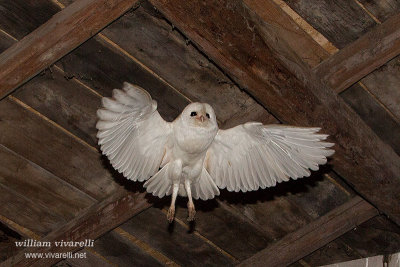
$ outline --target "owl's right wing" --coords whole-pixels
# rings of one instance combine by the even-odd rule
[[[334,151],[328,148],[334,145],[333,143],[323,142],[329,136],[322,134],[318,134],[319,128],[309,128],[279,125],[264,125],[260,123],[251,122],[226,130],[219,130],[219,131],[207,153],[206,168],[209,173],[219,188],[227,188],[228,191],[241,191],[245,192],[273,186],[278,182],[287,181],[291,178],[295,179],[311,175],[309,169],[314,170],[318,170],[318,165],[325,164],[328,156],[332,155]]]
[[[136,181],[143,181],[148,179],[156,173],[159,169],[166,151],[168,142],[172,132],[171,124],[165,121],[160,115],[157,110],[157,104],[145,90],[137,86],[132,85],[128,83],[124,83],[123,90],[114,89],[112,98],[103,97],[102,102],[103,108],[98,110],[97,113],[99,120],[96,126],[98,130],[97,136],[102,153],[108,157],[113,167],[121,173],[127,178]]]

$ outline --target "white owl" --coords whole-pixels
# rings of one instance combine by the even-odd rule
[[[108,157],[113,167],[129,179],[135,181],[145,181],[144,186],[150,194],[160,197],[172,195],[172,200],[167,216],[169,223],[174,219],[176,195],[188,197],[188,221],[194,220],[195,210],[192,198],[206,200],[219,195],[219,188],[237,192],[241,191],[245,192],[275,186],[277,182],[287,181],[291,178],[296,179],[310,175],[310,170],[318,170],[318,165],[327,163],[327,158],[335,151],[326,149],[334,144],[321,141],[326,139],[327,135],[317,133],[321,128],[307,128],[279,125],[265,125],[255,122],[250,122],[225,130],[219,129],[213,108],[207,103],[190,103],[173,122],[166,122],[157,112],[157,104],[144,89],[124,82],[123,90],[114,89],[112,98],[103,97],[102,102],[104,108],[97,110],[99,120],[97,124],[99,144],[104,155]]]

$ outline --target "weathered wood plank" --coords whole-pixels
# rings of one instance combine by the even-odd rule
[[[345,204],[314,221],[298,231],[286,236],[274,244],[259,252],[250,258],[242,262],[239,266],[265,266],[266,261],[269,266],[284,266],[293,263],[301,258],[333,240],[374,216],[378,214],[377,210],[369,204],[358,197],[356,197]]]
[[[50,122],[46,121],[40,116],[25,108],[19,104],[17,100],[3,99],[0,103],[0,143],[19,154],[23,157],[38,165],[88,194],[97,199],[101,199],[114,192],[122,186],[115,182],[115,177],[110,173],[108,168],[103,164],[100,153],[92,148],[85,145],[75,138]]]
[[[48,210],[45,206],[39,205],[1,184],[0,185],[0,202],[3,203],[0,207],[0,215],[1,215],[38,234],[43,235],[48,233],[59,225],[60,225],[66,222],[64,219]],[[8,203],[5,206],[4,203]]]
[[[136,58],[194,102],[197,101],[210,103],[216,111],[218,119],[223,123],[233,116],[239,116],[245,113],[249,120],[262,120],[262,122],[270,123],[275,120],[270,114],[250,97],[239,89],[229,78],[202,54],[176,30],[161,17],[147,2],[143,2],[140,7],[133,12],[128,13],[105,29],[102,33],[123,49]]]
[[[114,228],[139,212],[151,206],[142,193],[127,193],[124,189],[119,191],[100,202],[96,203],[69,222],[54,230],[45,236],[41,241],[47,241],[51,242],[63,240],[66,241],[79,241],[87,239],[96,239],[108,231]],[[26,248],[15,256],[0,264],[0,266],[49,266],[57,262],[61,259],[27,259],[24,253],[31,252],[62,252],[75,251],[79,249],[75,247],[60,247],[52,246],[44,248]]]
[[[101,94],[105,96],[110,96],[112,88],[121,88],[123,82],[126,81],[136,84],[146,89],[158,103],[158,109],[161,115],[167,120],[171,121],[176,118],[184,107],[190,103],[188,99],[168,85],[156,78],[151,71],[147,70],[139,63],[133,60],[128,56],[107,42],[102,38],[96,36],[68,55],[56,63],[65,73],[66,77],[75,77]]]
[[[242,217],[248,214],[233,213],[218,201],[195,201],[196,211],[196,220],[195,225],[190,225],[187,221],[187,216],[186,199],[180,201],[176,216],[179,220],[187,225],[188,229],[192,228],[198,232],[203,236],[239,260],[245,259],[249,257],[265,247],[272,242],[271,238],[257,228],[247,220]]]
[[[44,24],[19,42],[8,49],[0,55],[0,99],[47,67],[91,37],[111,22],[127,11],[137,0],[130,0],[126,1],[118,0],[107,1],[89,0],[79,0],[54,16]]]
[[[364,78],[362,82],[368,89],[380,102],[384,104],[387,109],[391,112],[396,119],[399,124],[400,122],[400,60],[400,56],[396,57]]]
[[[51,71],[47,71],[41,75],[35,77],[27,83],[20,87],[13,95],[13,96],[31,107],[73,134],[86,142],[93,147],[97,147],[97,140],[96,136],[97,130],[95,127],[97,120],[96,113],[97,109],[101,107],[101,97],[94,93],[75,81],[64,77],[66,75],[59,69],[55,67]]]
[[[21,39],[33,31],[39,26],[50,20],[53,15],[57,13],[60,9],[57,5],[47,0],[43,0],[27,1],[15,0],[17,1],[0,1],[0,17],[2,18],[0,22],[0,28],[5,31],[17,38]]]
[[[95,200],[69,184],[43,169],[16,154],[0,144],[0,157],[2,160],[0,167],[0,183],[18,193],[26,198],[47,208],[53,213],[67,220],[72,219],[81,210],[96,202]]]
[[[341,92],[367,75],[377,68],[383,65],[390,60],[400,54],[400,13],[389,19],[384,23],[377,26],[349,45],[317,66],[314,70],[317,76],[327,82],[329,86],[337,92]]]
[[[303,0],[284,0],[287,4],[338,48],[340,49],[344,47],[369,31],[376,23],[355,1],[341,0],[332,1],[328,0],[313,1]]]
[[[209,265],[228,266],[232,266],[233,264],[232,260],[195,235],[188,234],[187,228],[183,227],[179,224],[175,223],[171,226],[169,226],[165,218],[165,214],[156,208],[150,208],[131,219],[119,227],[148,244],[155,249],[169,258],[174,260],[177,264],[185,266],[196,266],[200,265],[205,266]]]
[[[9,35],[7,33],[0,30],[0,54],[8,48],[12,46],[16,41]]]
[[[333,242],[329,243],[323,247],[302,259],[312,266],[319,266],[327,264],[331,264],[347,260],[352,260],[372,256],[379,254],[383,254],[387,255],[396,252],[400,251],[400,228],[383,216],[378,216],[369,220],[346,233]]]
[[[371,95],[359,85],[357,83],[353,86],[339,95],[351,106],[359,115],[374,131],[381,139],[389,145],[400,155],[400,124],[396,121],[393,118],[384,108],[383,106],[379,105]]]
[[[279,35],[300,58],[310,66],[313,67],[317,65],[330,56],[329,54],[325,49],[312,39],[313,38],[297,25],[290,16],[285,13],[274,1],[252,0],[244,0],[244,3],[266,22],[266,23],[271,24],[276,31],[276,35]]]
[[[305,257],[301,261],[306,263],[306,266],[321,266],[325,264],[330,264],[339,262],[344,261],[348,261],[361,258],[361,256],[355,251],[341,240],[340,236],[339,238],[333,241],[322,247],[316,251]],[[288,266],[290,267],[297,267],[304,266],[299,261],[295,263]]]
[[[359,2],[363,4],[368,11],[370,12],[377,18],[382,22],[386,20],[400,11],[400,2],[396,0],[359,0]]]
[[[106,259],[111,263],[117,266],[125,267],[134,266],[163,266],[163,265],[129,240],[121,236],[115,231],[111,231],[95,241],[94,251],[99,254]]]
[[[399,200],[400,196],[395,188],[400,187],[400,158],[393,150],[379,139],[357,114],[353,111],[314,75],[308,71],[307,67],[297,58],[289,53],[281,54],[288,49],[284,42],[278,40],[271,35],[268,26],[238,1],[211,3],[200,5],[185,1],[164,1],[152,0],[151,2],[175,25],[181,29],[206,53],[229,74],[236,81],[282,120],[292,124],[306,126],[321,126],[325,132],[331,135],[331,141],[336,143],[333,163],[335,170],[351,184],[355,187],[356,191],[360,193],[376,205],[400,224],[400,206],[392,205],[394,199]],[[224,10],[223,17],[218,10]],[[193,17],[199,18],[193,21]],[[244,19],[248,22],[243,24]]]
[[[340,237],[341,240],[352,247],[357,253],[363,257],[367,257],[381,254],[388,255],[400,251],[400,227],[396,225],[383,216],[379,216],[367,221],[351,231]]]

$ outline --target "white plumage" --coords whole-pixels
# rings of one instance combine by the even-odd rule
[[[321,128],[307,128],[277,125],[264,125],[260,123],[250,122],[225,130],[218,129],[217,122],[214,111],[210,105],[203,103],[190,103],[173,122],[169,123],[162,119],[157,110],[157,104],[145,90],[125,82],[122,90],[114,89],[112,98],[102,98],[103,108],[97,111],[99,119],[97,124],[99,144],[104,155],[108,157],[113,167],[129,179],[136,181],[147,181],[144,185],[147,191],[160,198],[172,194],[171,205],[167,216],[169,221],[173,221],[175,210],[175,202],[177,195],[188,196],[189,221],[194,219],[195,211],[192,198],[206,200],[219,195],[219,188],[237,192],[241,191],[245,192],[273,186],[277,183],[310,175],[310,170],[318,170],[318,165],[325,164],[328,156],[332,155],[334,151],[328,148],[334,144],[321,141],[326,139],[327,135],[317,133]]]

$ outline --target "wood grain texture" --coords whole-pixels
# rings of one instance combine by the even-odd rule
[[[276,38],[265,24],[253,13],[237,1],[215,3],[211,1],[200,5],[183,1],[159,1],[150,1],[175,25],[181,29],[194,42],[242,86],[279,118],[284,121],[295,125],[310,126],[321,126],[325,133],[332,135],[330,140],[336,143],[333,163],[334,169],[352,185],[355,189],[398,223],[400,223],[400,206],[392,205],[393,199],[400,200],[400,194],[395,188],[400,187],[400,158],[389,146],[382,142],[360,118],[357,114],[353,111],[314,75],[310,73],[301,60],[289,53],[283,54],[288,49],[285,43]],[[223,17],[217,10],[225,9]],[[245,18],[248,23],[242,23]]]
[[[97,120],[96,113],[97,109],[101,107],[101,97],[92,92],[80,84],[73,80],[65,78],[65,74],[57,68],[53,68],[35,77],[27,83],[20,87],[13,95],[13,96],[31,107],[73,134],[86,142],[93,147],[97,147],[97,140],[96,136],[97,130],[95,127]]]
[[[116,266],[126,267],[133,266],[163,266],[163,265],[129,240],[121,236],[117,233],[115,231],[111,231],[95,241],[95,247],[92,249],[97,253],[98,253],[103,257]]]
[[[102,33],[123,49],[143,63],[192,101],[211,103],[216,112],[217,117],[223,125],[230,117],[245,114],[249,120],[260,120],[265,123],[276,121],[266,110],[245,93],[240,90],[223,72],[204,55],[200,52],[177,31],[173,29],[173,26],[167,23],[157,11],[145,1],[138,9],[125,15],[105,29]]]
[[[331,55],[321,46],[308,34],[288,15],[272,0],[265,1],[261,0],[244,0],[244,3],[254,12],[263,19],[266,23],[271,25],[276,31],[276,35],[278,35],[285,40],[285,41],[293,51],[295,53],[305,62],[310,66],[313,67],[317,65],[327,58]]]
[[[312,1],[304,0],[284,0],[288,5],[338,48],[341,49],[367,32],[376,25],[375,21],[354,1],[342,0],[337,0],[333,1],[329,0]]]
[[[47,67],[91,37],[96,33],[127,11],[137,0],[124,1],[120,0],[107,1],[81,0],[74,3],[64,10],[58,13],[40,27],[31,33],[22,40],[8,49],[0,55],[0,99],[9,93]]]
[[[370,94],[358,84],[354,84],[350,89],[343,92],[340,96],[345,100],[347,104],[353,108],[359,115],[374,131],[382,140],[393,148],[396,153],[400,155],[400,125],[386,110],[386,109],[375,100],[373,95]],[[395,93],[392,100],[395,101]],[[386,77],[390,77],[388,74]]]
[[[383,216],[377,216],[363,223],[340,237],[333,242],[331,242],[314,252],[302,259],[312,266],[318,266],[363,258],[382,254],[386,255],[400,251],[400,228]]]
[[[169,227],[167,220],[165,219],[166,215],[157,208],[150,208],[129,220],[129,221],[120,226],[122,229],[148,244],[155,249],[169,258],[173,259],[178,264],[184,266],[208,266],[212,265],[217,266],[232,266],[233,264],[232,260],[220,252],[203,240],[197,236],[192,234],[188,234],[188,229],[179,224],[175,223]]]
[[[231,255],[240,260],[246,259],[265,247],[272,242],[272,239],[268,236],[260,229],[262,227],[255,227],[248,219],[242,218],[247,216],[247,214],[237,212],[236,214],[230,210],[225,208],[225,205],[221,205],[219,201],[214,200],[205,202],[201,201],[195,201],[196,211],[196,220],[195,225],[191,225],[187,220],[187,210],[185,201],[180,201],[177,211],[176,218],[180,219],[181,222],[185,223],[188,228],[196,231],[219,247],[223,249]]]
[[[381,21],[383,22],[400,11],[400,2],[396,0],[359,0],[365,7],[365,8]]]
[[[0,143],[32,162],[38,165],[76,187],[96,199],[101,199],[114,192],[121,187],[115,180],[115,176],[112,175],[106,165],[103,164],[100,153],[92,148],[85,145],[69,134],[63,131],[59,128],[31,111],[26,109],[17,102],[7,99],[3,99],[0,103]]]
[[[396,57],[364,78],[362,82],[368,89],[380,102],[384,104],[387,109],[392,113],[398,123],[400,123],[400,61],[400,56]]]
[[[376,209],[358,197],[356,197],[345,204],[309,224],[298,231],[288,235],[281,239],[273,245],[259,252],[250,258],[242,262],[239,266],[265,266],[266,261],[269,266],[283,266],[288,265],[294,262],[317,249],[322,245],[326,244],[374,216],[378,214]]]
[[[190,103],[187,98],[172,88],[155,77],[152,72],[146,69],[141,65],[100,37],[96,36],[56,63],[65,73],[64,75],[68,77],[74,77],[81,81],[95,90],[100,94],[104,96],[111,96],[113,88],[121,88],[124,81],[130,82],[138,85],[146,89],[157,102],[159,111],[165,120],[171,121],[177,117],[186,105]]]
[[[390,60],[400,54],[400,13],[389,19],[384,23],[377,26],[373,29],[323,62],[314,69],[315,74],[329,84],[329,86],[337,92],[341,92]]]
[[[53,213],[48,209],[45,206],[39,205],[1,184],[0,185],[0,203],[8,203],[0,205],[0,215],[1,215],[9,219],[34,232],[39,235],[45,235],[58,226],[66,222],[66,221],[56,214]]]
[[[36,29],[41,25],[45,23],[55,14],[60,11],[59,7],[55,4],[47,0],[41,0],[29,1],[18,0],[14,1],[0,1],[0,17],[2,18],[0,22],[0,28],[18,39],[21,39]]]
[[[122,223],[134,215],[149,207],[150,205],[144,195],[139,193],[128,193],[124,190],[120,190],[102,201],[95,204],[80,214],[72,220],[49,233],[41,240],[50,242],[63,240],[76,241],[87,239],[95,239]],[[59,247],[54,246],[43,248],[27,248],[11,258],[0,264],[0,266],[49,266],[58,262],[61,259],[27,259],[24,253],[31,252],[62,252],[75,251],[79,249],[74,247]]]
[[[0,183],[35,203],[39,204],[47,208],[54,214],[67,221],[73,218],[81,210],[95,203],[95,200],[69,184],[36,165],[16,154],[0,144],[0,157],[2,161],[0,168]]]

